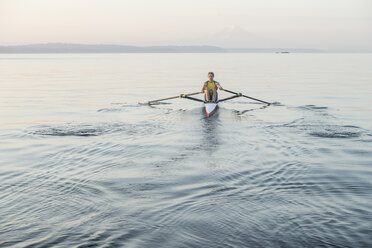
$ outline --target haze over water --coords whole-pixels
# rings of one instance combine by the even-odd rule
[[[38,54],[18,55],[0,54],[0,247],[279,247],[371,247],[372,213],[372,121],[371,54]],[[199,91],[208,71],[215,71],[216,79],[225,88],[273,103],[269,107],[243,98],[221,103],[215,115],[209,118],[205,117],[202,104],[184,99],[175,99],[150,107],[139,102]],[[219,98],[231,96],[223,91]]]

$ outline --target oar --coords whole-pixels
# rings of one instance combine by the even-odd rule
[[[239,96],[241,96],[257,101],[270,105],[272,103],[269,103],[265,101],[251,97],[244,95],[243,94],[234,92],[229,90],[223,89],[222,90],[230,93],[235,94]]]
[[[192,100],[200,102],[204,102],[203,103],[205,102],[203,100],[192,97],[190,97],[186,95],[182,95],[179,97]]]
[[[151,103],[163,101],[168,100],[179,98],[186,97],[184,96],[189,96],[199,94],[202,92],[194,92],[196,93],[182,94],[178,96],[171,97],[160,99],[154,100],[148,101],[150,102],[142,103],[143,104],[151,104]]]

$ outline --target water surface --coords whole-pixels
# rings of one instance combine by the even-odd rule
[[[285,247],[371,247],[372,213],[372,87],[372,54],[53,54],[11,55],[1,54],[0,62],[0,247]],[[139,102],[199,91],[208,71],[214,71],[222,87],[273,103],[270,107],[242,98],[222,103],[214,116],[207,118],[200,103],[180,98],[150,107]],[[222,91],[220,98],[230,96]]]

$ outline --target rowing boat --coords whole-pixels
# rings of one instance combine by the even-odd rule
[[[198,92],[186,94],[182,94],[178,96],[171,97],[160,99],[149,101],[145,103],[141,103],[144,104],[151,105],[158,102],[168,100],[179,98],[183,98],[200,102],[204,103],[204,107],[205,111],[207,117],[209,117],[215,113],[218,108],[218,103],[221,102],[233,99],[237,97],[243,97],[258,101],[265,104],[270,105],[270,103],[265,101],[260,100],[255,98],[244,95],[241,93],[237,93],[229,90],[223,89],[221,90],[225,91],[234,95],[226,98],[220,99],[216,102],[207,102],[197,98],[193,97],[190,96],[194,95],[201,94],[201,92]]]
[[[213,102],[205,102],[204,105],[206,116],[209,117],[214,114],[217,109],[218,105],[217,103]]]

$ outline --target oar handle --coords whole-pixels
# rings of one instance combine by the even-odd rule
[[[233,94],[235,94],[241,96],[257,101],[270,105],[271,103],[258,99],[241,94],[243,93],[238,93],[228,90],[224,89],[222,90]]]

